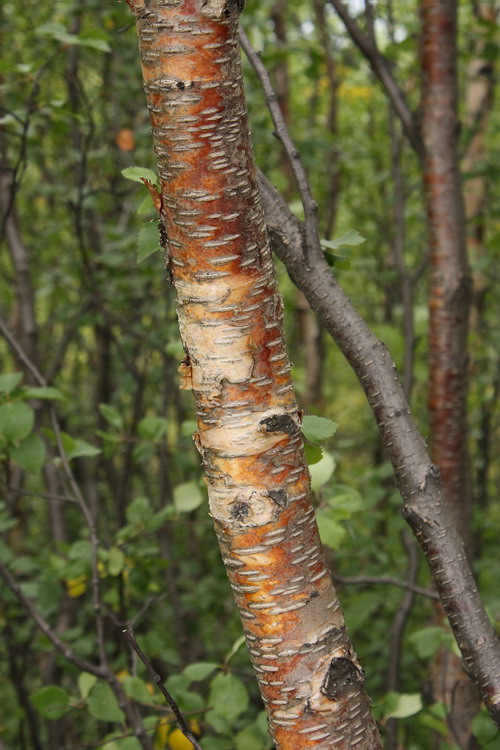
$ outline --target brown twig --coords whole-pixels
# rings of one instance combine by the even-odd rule
[[[284,147],[297,187],[304,211],[304,228],[306,239],[304,246],[304,260],[307,268],[314,263],[316,257],[323,255],[317,228],[317,212],[318,206],[311,193],[309,182],[298,151],[293,142],[287,127],[278,101],[278,97],[273,88],[269,74],[259,55],[254,49],[240,25],[239,35],[240,43],[262,86],[266,100],[276,131],[276,135]]]
[[[43,616],[33,604],[25,595],[6,565],[0,561],[0,572],[10,590],[14,594],[28,614],[38,627],[51,642],[57,651],[63,655],[65,659],[79,669],[90,673],[99,678],[107,679],[107,671],[105,667],[95,665],[79,656],[63,641],[59,637],[47,622]]]
[[[161,693],[170,707],[176,718],[177,724],[184,735],[193,745],[196,750],[203,750],[196,738],[192,733],[189,728],[176,702],[164,685],[161,677],[156,671],[148,657],[144,653],[140,647],[135,637],[133,629],[132,622],[129,620],[124,628],[122,628],[122,633],[147,670],[153,682]]]
[[[335,583],[340,583],[344,585],[391,585],[428,598],[434,600],[439,600],[439,595],[433,590],[418,586],[410,581],[405,581],[395,578],[387,576],[370,576],[348,577],[333,575],[333,579]]]
[[[423,158],[423,147],[421,137],[415,122],[414,116],[408,104],[406,97],[393,76],[389,62],[380,51],[373,36],[364,33],[355,19],[350,15],[346,6],[341,0],[329,0],[344,24],[349,34],[369,63],[380,82],[386,91],[403,126],[404,130],[419,158]]]

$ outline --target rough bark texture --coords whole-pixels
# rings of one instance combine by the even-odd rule
[[[179,322],[186,356],[181,368],[184,387],[193,389],[198,425],[196,442],[203,459],[212,516],[269,717],[270,729],[278,749],[296,749],[310,747],[375,750],[380,743],[363,686],[363,675],[350,644],[335,591],[321,551],[300,435],[300,418],[292,387],[282,331],[282,304],[277,291],[250,144],[237,41],[238,3],[196,0],[151,0],[130,4],[137,16],[143,72],[161,184],[160,213],[168,244],[168,268],[177,292]]]
[[[388,350],[369,330],[336,280],[324,258],[315,256],[311,269],[304,264],[304,232],[301,224],[291,213],[281,197],[263,177],[260,181],[268,227],[271,233],[273,248],[285,264],[292,279],[305,293],[309,301],[357,374],[374,414],[404,502],[402,512],[416,536],[425,555],[463,658],[464,667],[478,685],[483,699],[494,721],[500,726],[500,643],[482,605],[467,559],[462,541],[448,517],[443,501],[438,469],[430,460],[423,439],[412,417]]]
[[[421,0],[422,39],[422,133],[424,145],[424,182],[430,254],[429,323],[429,384],[428,401],[432,459],[440,468],[444,499],[449,513],[464,542],[468,554],[472,557],[472,492],[468,448],[467,407],[468,330],[471,290],[466,251],[465,214],[459,169],[457,140],[459,128],[458,115],[456,28],[457,0]],[[456,656],[447,649],[440,649],[435,657],[432,673],[433,694],[436,700],[448,706],[447,721],[451,734],[463,746],[477,746],[471,734],[470,723],[479,709],[479,701]],[[443,620],[443,613],[437,610],[438,621]]]
[[[424,182],[431,258],[429,344],[429,411],[432,459],[440,468],[445,499],[454,522],[469,551],[471,538],[471,491],[467,441],[468,437],[466,413],[467,378],[467,340],[470,297],[470,279],[467,265],[463,201],[458,163],[457,138],[458,132],[456,54],[456,0],[423,0],[421,6],[422,28],[422,130],[424,145]]]

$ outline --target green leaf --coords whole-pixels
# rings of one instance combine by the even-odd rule
[[[198,662],[187,666],[183,671],[183,674],[191,681],[201,681],[207,678],[214,670],[218,668],[218,664],[209,662]]]
[[[100,413],[106,421],[118,430],[122,430],[124,425],[123,418],[119,411],[111,405],[103,403],[100,403],[98,408]]]
[[[199,486],[195,481],[183,483],[174,488],[173,495],[174,505],[177,511],[177,512],[184,513],[192,511],[199,507],[203,502],[203,496]]]
[[[60,719],[69,709],[69,697],[65,690],[59,687],[51,685],[43,688],[34,694],[30,696],[30,700],[33,704],[38,712],[45,718],[53,720]]]
[[[355,230],[350,230],[338,238],[331,241],[329,240],[321,240],[321,245],[326,248],[333,250],[336,250],[344,246],[357,246],[364,243],[367,240]]]
[[[138,677],[126,676],[123,680],[124,689],[127,696],[140,703],[148,704],[152,702],[152,695],[148,690],[144,681]]]
[[[332,518],[326,513],[319,511],[317,514],[317,521],[321,540],[323,544],[335,550],[339,548],[347,536],[347,532],[343,525]]]
[[[386,698],[386,710],[384,714],[384,720],[391,718],[405,718],[413,715],[419,712],[423,708],[421,693],[405,694],[393,692],[388,694]]]
[[[437,651],[449,638],[449,634],[439,626],[431,626],[420,629],[409,636],[408,641],[413,644],[419,657],[423,659],[432,657]]]
[[[313,491],[317,491],[325,484],[329,481],[332,476],[336,466],[334,458],[330,453],[323,451],[323,455],[320,461],[314,465],[310,466],[309,470],[311,477],[311,486]]]
[[[22,373],[7,373],[0,376],[0,393],[9,393],[21,382],[23,375]]]
[[[474,735],[479,741],[482,748],[487,748],[487,750],[497,750],[500,746],[500,734],[497,726],[494,725],[487,711],[483,709],[472,721],[472,730]]]
[[[206,722],[219,734],[231,735],[231,725],[227,718],[221,715],[213,709],[206,712],[205,717]]]
[[[63,447],[67,456],[68,460],[78,457],[93,457],[101,453],[101,450],[85,441],[79,439],[75,439],[63,432],[61,436]]]
[[[348,485],[340,484],[334,484],[329,491],[327,498],[327,502],[330,508],[336,513],[338,518],[350,518],[353,513],[363,510],[365,506],[361,495],[356,488]],[[344,511],[340,515],[339,511]]]
[[[141,227],[138,236],[138,247],[136,261],[140,263],[152,254],[161,249],[159,233],[157,222],[151,222],[153,223],[148,223]]]
[[[148,192],[141,201],[137,209],[137,215],[148,215],[156,212],[156,211],[151,194]]]
[[[321,447],[317,445],[305,445],[304,448],[306,461],[309,466],[319,463],[323,455],[323,451]]]
[[[90,691],[95,684],[97,680],[95,676],[91,674],[86,672],[82,672],[78,677],[78,686],[82,699],[86,700],[88,696]]]
[[[131,523],[143,524],[151,517],[153,512],[148,499],[144,497],[137,497],[128,506],[126,510],[126,517],[128,522]]]
[[[42,468],[45,458],[45,447],[41,438],[37,435],[33,433],[17,446],[12,447],[10,451],[11,458],[22,468],[30,472],[38,472]]]
[[[83,31],[78,36],[79,44],[82,46],[99,51],[103,52],[108,53],[112,51],[111,47],[109,43],[106,39],[101,36],[97,36],[95,32],[87,31]]]
[[[156,441],[165,434],[167,427],[167,420],[164,418],[151,415],[143,418],[138,425],[138,432],[141,437],[148,440]]]
[[[109,742],[102,746],[101,750],[141,750],[142,747],[138,739],[134,737],[126,737]],[[155,717],[155,722],[157,722],[157,718]],[[146,724],[146,721],[143,722]]]
[[[109,550],[108,569],[110,576],[115,576],[119,575],[122,571],[125,563],[125,556],[123,552],[117,547],[113,547]]]
[[[226,656],[224,660],[227,665],[230,660],[239,650],[244,644],[246,640],[244,634],[235,640],[230,650]]]
[[[248,707],[249,699],[247,691],[243,683],[232,674],[228,674],[218,673],[211,682],[208,702],[217,714],[224,718],[229,722],[233,722]]]
[[[123,722],[125,718],[123,711],[119,707],[117,700],[110,687],[106,682],[98,681],[91,689],[88,695],[87,702],[87,707],[90,715],[99,720],[111,722]]]
[[[26,389],[25,393],[27,397],[43,400],[64,400],[65,396],[61,391],[53,387],[46,386],[44,387],[31,387]]]
[[[121,173],[126,179],[143,184],[143,180],[147,180],[155,185],[158,185],[158,179],[156,173],[151,170],[151,169],[134,166],[128,167],[122,170]]]
[[[28,404],[21,402],[14,402],[0,405],[0,437],[2,437],[8,442],[12,443],[23,440],[29,435],[33,428],[34,422],[34,413]]]
[[[236,750],[268,750],[271,746],[271,741],[269,736],[267,733],[263,734],[260,726],[255,722],[237,733],[235,737],[235,744]]]
[[[47,22],[36,28],[35,30],[35,34],[47,36],[55,38],[61,35],[67,34],[67,30],[64,25],[58,22]]]
[[[337,431],[339,427],[339,424],[329,419],[323,417],[312,415],[304,415],[301,428],[304,435],[310,442],[315,443],[320,442],[333,436]]]

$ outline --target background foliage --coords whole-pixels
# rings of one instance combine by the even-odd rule
[[[0,415],[0,558],[56,634],[84,659],[99,662],[91,555],[97,550],[65,466],[66,459],[95,525],[99,542],[97,565],[107,659],[130,701],[138,705],[156,750],[189,748],[144,669],[125,643],[120,626],[132,619],[137,638],[208,750],[265,750],[270,747],[265,721],[207,510],[206,496],[191,436],[194,431],[190,398],[178,390],[176,369],[182,356],[175,317],[174,295],[163,271],[152,204],[133,167],[153,168],[150,128],[142,90],[133,19],[125,3],[70,0],[52,2],[1,3],[0,146],[2,173],[2,250],[0,254],[1,316],[48,385],[42,387],[24,360],[1,338]],[[399,513],[400,500],[361,388],[332,342],[318,333],[316,344],[321,373],[313,399],[308,391],[304,307],[283,268],[279,267],[297,393],[306,410],[339,422],[338,434],[324,439],[313,422],[306,433],[321,534],[338,584],[351,636],[367,675],[367,687],[382,728],[395,716],[400,745],[410,750],[435,746],[452,750],[442,721],[447,709],[429,695],[429,665],[440,643],[455,649],[451,634],[432,625],[432,599],[415,593],[407,610],[397,691],[388,691],[387,672],[399,619],[409,593],[386,579],[405,582],[410,564],[408,534]],[[362,237],[334,249],[335,272],[374,331],[384,340],[401,369],[405,350],[401,274],[395,261],[394,138],[400,145],[404,191],[404,250],[407,269],[418,270],[427,253],[420,180],[415,156],[401,138],[383,93],[332,12],[325,14],[330,44],[326,49],[312,3],[289,0],[284,15],[286,39],[277,34],[275,1],[248,2],[242,21],[274,76],[286,67],[288,122],[311,180],[325,240],[356,230]],[[108,682],[69,664],[34,623],[4,583],[0,585],[0,747],[11,749],[90,747],[130,750],[140,747]],[[476,574],[492,619],[500,623],[500,561],[498,553],[500,473],[493,460],[499,448],[500,361],[496,310],[500,241],[499,183],[500,117],[493,109],[485,130],[486,158],[474,167],[487,181],[488,200],[481,221],[482,250],[471,257],[472,270],[486,281],[471,335],[470,443],[475,479]],[[418,20],[413,2],[402,0],[396,4],[378,3],[377,34],[411,100],[418,101]],[[297,213],[300,209],[258,84],[248,69],[248,100],[257,160]],[[415,330],[412,404],[422,430],[426,430],[426,271],[414,287],[413,317]],[[477,40],[482,34],[493,66],[499,40],[495,24],[473,24],[468,2],[461,7],[460,66],[464,87]],[[473,726],[481,748],[499,749],[500,736],[482,713]],[[431,584],[422,563],[413,583],[425,589]],[[335,59],[335,86],[327,70],[328,55]]]

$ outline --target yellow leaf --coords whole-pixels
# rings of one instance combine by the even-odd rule
[[[201,736],[201,727],[200,722],[196,719],[192,719],[188,722],[190,729],[193,734],[194,735],[198,737]]]
[[[171,750],[193,750],[194,746],[184,735],[180,729],[176,727],[170,734],[168,738],[168,743]]]
[[[68,596],[72,598],[76,598],[82,596],[85,592],[87,588],[87,584],[88,578],[86,575],[82,575],[75,578],[66,579],[65,582]]]
[[[169,732],[171,728],[171,724],[164,718],[161,718],[157,725],[154,746],[154,750],[164,750],[167,746],[167,740]]]

